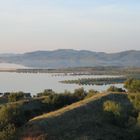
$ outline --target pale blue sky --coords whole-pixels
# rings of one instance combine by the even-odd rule
[[[126,50],[135,49],[140,50],[140,0],[0,0],[0,53],[11,52],[23,52],[37,50],[51,50],[63,48],[64,49],[85,49],[95,51],[116,52]]]

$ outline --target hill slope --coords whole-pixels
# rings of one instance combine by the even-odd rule
[[[79,102],[66,107],[54,112],[42,115],[33,119],[24,127],[21,140],[129,140],[129,139],[133,140],[132,135],[130,131],[127,127],[121,127],[112,123],[106,115],[106,114],[103,110],[103,104],[104,102],[109,100],[116,101],[122,105],[125,110],[129,110],[132,106],[132,105],[128,99],[127,95],[117,94],[100,94],[94,96],[90,98]]]
[[[140,66],[140,51],[134,51],[134,50],[117,53],[110,53],[110,54],[102,52],[95,52],[83,50],[78,51],[78,50],[69,50],[59,49],[61,50],[47,51],[38,51],[22,54],[9,55],[3,56],[5,55],[0,55],[0,62],[6,62],[18,64],[21,64],[25,66],[39,68],[57,68],[76,67],[86,67],[91,66],[89,67],[100,66]]]

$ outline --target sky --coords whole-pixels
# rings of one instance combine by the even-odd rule
[[[0,0],[0,53],[20,53],[38,50],[46,50],[65,49],[88,50],[100,52],[116,52],[128,50],[140,50],[140,0]]]

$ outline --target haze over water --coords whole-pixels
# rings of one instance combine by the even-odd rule
[[[20,69],[24,68],[28,68],[22,65],[15,64],[7,63],[0,63],[0,69],[17,69],[22,68]]]

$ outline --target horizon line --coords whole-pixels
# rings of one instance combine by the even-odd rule
[[[44,50],[46,49],[42,50],[44,49],[40,50],[40,49],[30,51],[20,52],[4,52],[0,53],[1,54],[22,54],[36,52],[40,52],[38,51],[42,52],[46,52],[44,51],[49,52],[50,52],[62,50],[67,50],[80,51],[86,51],[98,53],[104,53],[111,54],[124,52],[135,51],[140,51],[140,50],[136,49],[131,49],[119,51],[112,52],[100,51],[96,51],[85,49],[65,49],[61,48],[59,49],[54,49],[50,50],[52,49]]]

